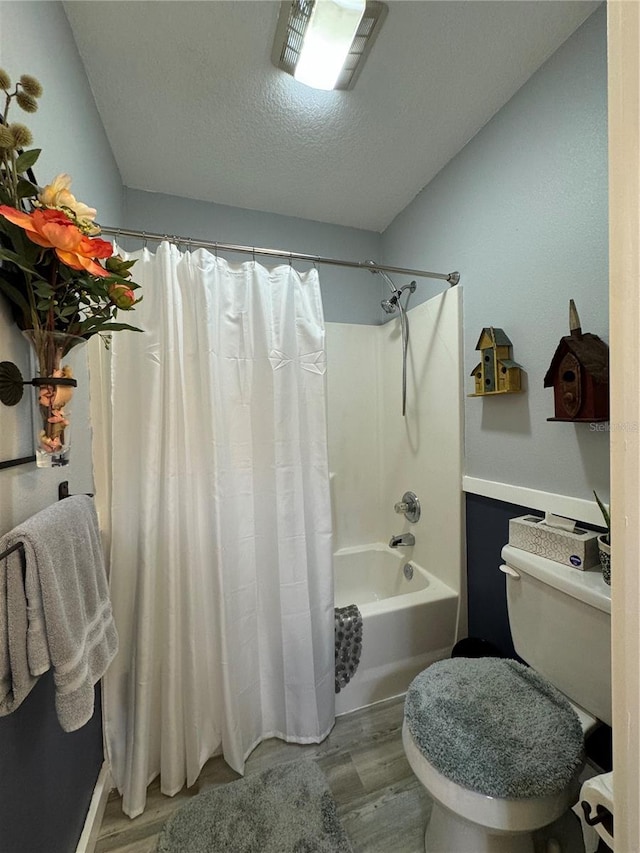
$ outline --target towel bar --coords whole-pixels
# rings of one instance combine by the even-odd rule
[[[20,549],[24,550],[24,546],[22,542],[18,542],[4,551],[0,553],[0,561],[4,560],[8,556],[15,551]],[[68,481],[64,481],[59,484],[58,495],[59,500],[62,500],[68,497],[70,497]],[[87,496],[93,497],[92,493]]]
[[[23,542],[18,542],[12,546],[1,553],[0,554],[0,561],[4,559],[9,556],[12,552],[22,549],[23,551],[24,547]]]
[[[58,499],[62,500],[71,496],[69,490],[69,486],[68,481],[63,481],[59,484],[58,491]],[[90,497],[94,497],[93,493],[86,493],[86,496]]]

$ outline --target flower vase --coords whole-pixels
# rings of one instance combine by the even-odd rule
[[[598,544],[599,554],[603,578],[606,584],[611,585],[611,548],[609,540],[609,534],[602,534],[598,536]]]
[[[37,466],[47,468],[67,465],[70,460],[70,434],[69,406],[77,383],[73,376],[73,365],[66,362],[71,350],[87,342],[83,338],[60,332],[50,332],[37,329],[23,331],[24,335],[31,345],[34,393],[34,446]]]

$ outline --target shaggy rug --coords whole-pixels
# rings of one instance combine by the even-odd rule
[[[337,815],[336,806],[323,773],[312,760],[303,759],[276,766],[256,775],[204,791],[176,811],[164,825],[157,847],[158,853],[276,853],[354,853]]]

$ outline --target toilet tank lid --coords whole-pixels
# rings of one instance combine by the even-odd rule
[[[502,550],[502,558],[507,565],[518,572],[527,574],[556,589],[608,614],[611,614],[611,587],[604,583],[600,569],[580,570],[505,544]]]

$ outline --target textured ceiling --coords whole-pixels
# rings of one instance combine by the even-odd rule
[[[387,0],[390,12],[353,91],[325,93],[304,87],[271,65],[270,54],[280,4],[269,0],[217,0],[206,2],[111,2],[75,0],[64,4],[125,186],[292,216],[381,231],[520,87],[598,5],[592,2],[457,0]]]

